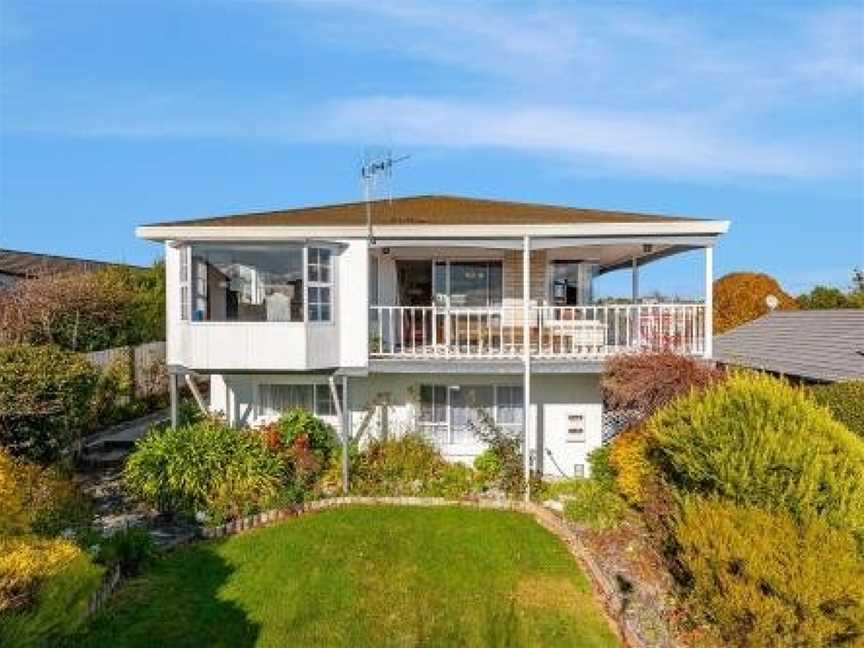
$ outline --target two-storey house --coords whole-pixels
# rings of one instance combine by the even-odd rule
[[[306,407],[358,440],[417,431],[433,440],[447,457],[468,461],[482,451],[473,427],[483,418],[526,439],[534,467],[548,475],[585,474],[587,454],[601,443],[602,406],[599,385],[604,360],[611,355],[647,349],[666,349],[711,359],[712,249],[729,222],[442,196],[419,196],[162,223],[138,227],[137,236],[164,243],[167,279],[167,355],[175,395],[178,375],[210,375],[210,410],[222,412],[234,425],[259,424],[294,406]],[[663,257],[702,248],[704,255],[704,300],[693,303],[645,303],[639,296],[639,268]],[[595,301],[593,284],[597,276],[616,271],[632,273],[632,297],[628,303]]]

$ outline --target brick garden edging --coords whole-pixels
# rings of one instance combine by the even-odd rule
[[[614,628],[626,646],[634,648],[648,648],[623,613],[623,603],[617,587],[607,576],[568,523],[552,510],[531,502],[483,499],[450,500],[436,497],[380,497],[345,496],[312,501],[248,516],[214,527],[202,527],[199,535],[206,540],[226,537],[306,514],[344,506],[364,505],[417,506],[429,507],[450,506],[483,509],[515,511],[531,515],[537,523],[563,541],[587,574],[595,594],[600,600]]]

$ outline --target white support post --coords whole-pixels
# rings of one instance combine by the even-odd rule
[[[639,271],[638,258],[634,256],[632,259],[632,301],[634,304],[638,303],[639,297]]]
[[[523,239],[523,360],[524,366],[523,389],[523,447],[525,502],[530,501],[530,448],[529,444],[531,423],[530,398],[531,355],[530,338],[530,236],[525,235]]]
[[[351,416],[349,404],[349,392],[348,377],[344,375],[342,380],[343,392],[343,427],[342,450],[342,473],[343,493],[347,495],[349,491],[349,441],[352,430],[351,421]]]
[[[713,354],[713,246],[705,246],[705,289],[704,300],[705,304],[704,323],[704,357],[708,359],[712,358]]]
[[[336,387],[334,375],[328,376],[328,383],[332,401],[336,412],[336,418],[340,422],[342,441],[342,470],[343,492],[348,493],[348,439],[347,410],[347,378],[343,375],[343,401],[340,401]]]
[[[169,381],[170,411],[171,425],[172,429],[176,429],[178,425],[178,388],[177,373],[170,373],[168,377]]]

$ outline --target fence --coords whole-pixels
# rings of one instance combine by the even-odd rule
[[[164,341],[157,341],[134,346],[117,347],[85,354],[88,360],[103,372],[118,368],[122,368],[131,385],[134,384],[134,391],[136,396],[141,397],[153,396],[167,392],[168,387],[165,363],[166,353],[166,345]]]

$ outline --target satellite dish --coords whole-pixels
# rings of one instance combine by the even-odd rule
[[[766,305],[768,306],[769,310],[774,311],[779,305],[779,301],[777,297],[772,294],[768,294],[765,299]]]

